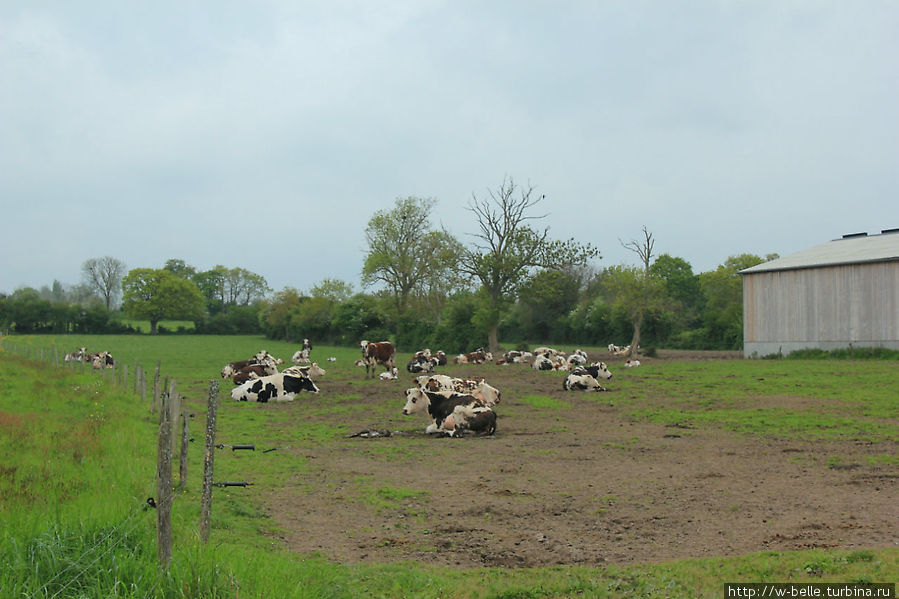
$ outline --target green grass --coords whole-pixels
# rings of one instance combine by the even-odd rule
[[[43,348],[46,360],[83,345],[90,350],[113,349],[119,363],[153,368],[160,360],[163,373],[177,380],[179,389],[201,399],[223,364],[265,348],[275,355],[290,356],[298,347],[254,337],[35,336],[4,339],[2,347],[18,346],[18,356],[0,350],[0,501],[0,597],[455,597],[721,597],[723,581],[892,582],[899,579],[899,549],[880,549],[767,552],[730,558],[697,559],[633,566],[457,569],[409,564],[339,564],[315,555],[297,555],[283,550],[275,539],[279,531],[253,498],[269,481],[290,481],[300,487],[310,466],[307,451],[346,436],[346,427],[323,424],[296,427],[289,409],[220,411],[220,443],[257,443],[257,452],[218,450],[216,479],[238,478],[252,472],[254,487],[217,489],[214,493],[213,543],[207,546],[198,542],[200,463],[203,443],[191,444],[189,485],[173,504],[174,552],[171,568],[161,573],[156,562],[155,511],[143,509],[146,497],[155,495],[156,422],[148,406],[126,389],[117,387],[111,374],[51,367],[20,356],[26,346],[33,357]],[[702,427],[738,430],[751,435],[896,441],[896,365],[883,362],[790,361],[662,363],[616,374],[614,402],[636,418],[661,422],[679,421]],[[403,510],[412,517],[429,502],[428,491],[398,487],[362,477],[352,481],[358,497],[378,509]],[[317,356],[337,355],[337,364],[324,364],[334,376],[359,379],[355,348],[316,348]],[[536,394],[514,400],[540,410],[565,410],[570,403]],[[396,449],[374,443],[365,446],[372,459],[388,459]],[[352,410],[357,394],[328,398],[334,410]],[[895,466],[896,456],[883,452],[869,458],[874,465]],[[424,440],[411,439],[406,452],[432,446]],[[605,394],[583,395],[588,401],[609,401]],[[834,468],[843,464],[839,456],[825,456]],[[373,382],[357,380],[360,395]],[[197,441],[203,437],[199,426],[191,422]]]
[[[179,332],[180,330],[193,331],[195,328],[195,322],[187,320],[162,320],[156,325],[169,332]],[[123,325],[130,326],[137,331],[144,333],[149,333],[151,329],[149,321],[144,320],[140,320],[123,317],[118,319]]]
[[[537,409],[546,410],[557,410],[568,409],[572,406],[570,403],[545,396],[535,395],[529,395],[516,398],[517,402],[522,403]]]
[[[672,363],[643,366],[637,371],[616,378],[616,403],[625,406],[631,418],[670,425],[677,424],[719,428],[750,434],[782,438],[827,439],[853,439],[861,441],[899,441],[899,434],[894,421],[899,405],[896,390],[899,378],[895,365],[887,361],[733,361]]]

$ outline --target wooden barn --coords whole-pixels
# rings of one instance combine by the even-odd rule
[[[889,229],[877,234],[852,234],[815,247],[743,270],[744,356],[750,358],[780,353],[784,355],[802,348],[829,350],[852,347],[881,347],[899,350],[899,229]]]

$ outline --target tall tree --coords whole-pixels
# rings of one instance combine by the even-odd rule
[[[738,272],[764,262],[761,257],[751,254],[740,254],[729,258],[714,271],[705,272],[699,275],[701,286],[706,299],[706,306],[702,316],[708,340],[718,347],[736,349],[741,346],[743,338],[743,296],[742,277]]]
[[[197,274],[197,270],[194,266],[188,265],[183,259],[168,259],[163,268],[182,278],[191,279]]]
[[[121,288],[122,279],[126,271],[125,263],[115,258],[108,256],[89,259],[82,264],[82,272],[85,283],[89,285],[104,299],[106,308],[110,309]]]
[[[290,287],[286,287],[280,291],[275,293],[272,298],[263,300],[259,316],[261,325],[267,337],[274,339],[284,339],[292,342],[290,335],[290,320],[292,310],[308,298],[302,297],[297,289]]]
[[[628,309],[633,325],[633,335],[627,355],[634,355],[639,347],[640,341],[641,329],[645,316],[651,305],[658,302],[661,287],[654,278],[651,271],[652,258],[655,243],[652,236],[644,224],[642,228],[643,240],[632,240],[625,242],[619,240],[623,247],[637,254],[641,262],[641,268],[633,272],[636,276],[635,282],[639,292],[630,300],[637,303]]]
[[[331,304],[336,305],[344,302],[348,300],[353,296],[354,292],[352,284],[346,282],[338,279],[326,278],[310,288],[309,295],[312,297],[319,297],[327,299]]]
[[[260,300],[271,290],[264,277],[243,268],[237,267],[226,271],[224,282],[225,298],[225,305],[248,305]]]
[[[394,209],[378,211],[369,221],[365,232],[368,248],[362,271],[362,282],[366,287],[382,283],[392,296],[397,322],[397,335],[401,337],[403,324],[412,296],[416,293],[425,294],[427,283],[437,278],[440,273],[449,271],[461,249],[461,245],[447,233],[431,230],[430,213],[437,200],[413,197],[397,198]]]
[[[124,302],[123,307],[126,313],[135,318],[149,319],[152,334],[156,334],[159,321],[165,319],[196,319],[202,315],[204,307],[204,298],[194,282],[180,277],[165,269],[140,268],[131,270],[124,278],[122,282]]]
[[[488,343],[491,351],[498,351],[499,347],[497,330],[502,306],[511,299],[535,268],[564,269],[583,264],[589,259],[598,255],[598,251],[589,244],[580,244],[571,239],[566,241],[550,240],[548,236],[549,227],[539,230],[530,227],[529,221],[542,219],[547,215],[535,216],[529,214],[546,196],[537,196],[532,186],[520,187],[508,177],[497,190],[488,190],[489,197],[479,198],[474,194],[468,208],[475,215],[479,229],[472,247],[465,250],[460,260],[459,269],[480,282],[487,299],[487,323]]]

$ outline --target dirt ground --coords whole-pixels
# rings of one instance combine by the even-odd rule
[[[347,438],[319,449],[303,450],[312,473],[265,495],[266,510],[283,531],[279,537],[295,552],[320,554],[340,562],[415,562],[464,567],[479,566],[527,567],[560,564],[598,565],[650,562],[696,557],[731,556],[767,550],[896,547],[899,540],[899,467],[869,464],[868,456],[899,451],[895,444],[771,440],[714,429],[669,427],[630,420],[616,402],[614,380],[599,401],[561,390],[560,379],[519,366],[445,368],[446,374],[484,376],[504,393],[495,437],[436,438],[424,436],[425,418],[417,414],[414,424],[400,416],[390,426],[402,431],[387,438]],[[739,352],[666,352],[640,361],[738,359]],[[374,405],[397,401],[405,385],[395,381],[378,385],[360,401]],[[569,409],[538,408],[515,398],[542,394],[569,404]],[[359,499],[372,487],[409,491],[368,501]],[[330,393],[360,392],[350,382],[328,381]],[[784,397],[782,406],[800,405],[808,399]],[[614,373],[622,360],[606,360]],[[843,457],[838,465],[827,463],[832,455]],[[359,430],[379,423],[359,422]]]

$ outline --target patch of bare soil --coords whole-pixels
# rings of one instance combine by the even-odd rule
[[[386,428],[400,433],[384,438],[348,438],[302,453],[309,458],[310,475],[264,495],[267,511],[284,531],[281,539],[300,554],[316,552],[340,562],[384,562],[407,561],[445,565],[526,567],[559,564],[619,564],[711,556],[731,556],[766,550],[893,547],[899,540],[899,467],[870,463],[870,455],[896,454],[898,447],[862,443],[771,440],[718,430],[672,427],[632,421],[618,404],[613,378],[608,393],[563,392],[560,377],[519,366],[448,367],[447,374],[484,377],[504,393],[495,437],[433,438],[422,433],[427,422],[422,416],[404,417],[400,413],[407,378],[360,387],[358,381],[322,380],[324,402],[329,394],[364,393],[359,403],[373,407],[396,406],[395,416],[384,422],[355,422],[350,426]],[[557,405],[540,405],[525,400],[534,395],[550,396]],[[401,491],[398,495],[370,496],[376,488]],[[840,456],[839,465],[828,464],[829,456]]]

